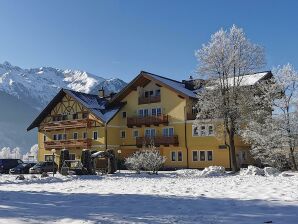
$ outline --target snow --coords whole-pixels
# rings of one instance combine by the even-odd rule
[[[182,176],[178,173],[185,173],[185,171],[162,172],[158,175],[135,174],[128,171],[106,176],[71,176],[65,177],[60,175],[44,178],[34,178],[30,175],[25,175],[26,181],[15,180],[15,176],[0,175],[0,223],[91,223],[202,223],[206,224],[217,223],[240,223],[245,224],[270,222],[292,224],[297,223],[298,213],[298,173],[292,173],[288,172],[288,176],[247,176],[226,174],[221,176],[198,178],[195,173],[199,171],[189,170],[195,175]]]

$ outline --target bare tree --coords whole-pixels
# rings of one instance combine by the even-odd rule
[[[235,147],[235,136],[244,119],[242,114],[243,98],[240,93],[245,82],[244,75],[253,73],[262,68],[265,64],[265,60],[263,48],[249,41],[242,29],[233,25],[228,32],[222,29],[211,36],[210,42],[202,46],[202,48],[196,52],[196,56],[199,62],[199,75],[211,80],[207,85],[198,95],[198,101],[197,106],[198,112],[197,119],[206,118],[219,118],[223,120],[225,141],[230,151],[232,170],[236,171],[239,169],[237,165]]]

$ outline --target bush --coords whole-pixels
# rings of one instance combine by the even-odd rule
[[[128,169],[133,170],[139,173],[142,169],[147,171],[150,173],[157,174],[159,170],[163,165],[166,159],[164,156],[160,155],[159,149],[158,151],[155,147],[156,146],[150,146],[147,148],[143,148],[143,149],[139,151],[134,153],[131,157],[129,157],[125,160],[125,164]]]

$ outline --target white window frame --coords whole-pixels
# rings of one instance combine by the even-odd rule
[[[79,137],[78,132],[74,132],[72,138],[73,136],[73,140],[74,139],[78,139],[78,135]],[[76,134],[76,138],[75,138],[75,134]]]
[[[132,132],[132,137],[135,138],[139,137],[139,130],[137,129],[133,129]],[[134,134],[136,131],[138,133],[136,137]]]
[[[181,150],[177,150],[177,162],[183,162],[183,151]],[[181,160],[179,160],[179,151],[181,154]]]
[[[156,135],[156,129],[154,128],[146,128],[144,131],[144,136],[147,137],[155,137]],[[146,131],[149,130],[150,130],[150,135],[148,136],[146,135]],[[152,135],[152,130],[154,130],[154,135]]]
[[[171,157],[171,162],[176,162],[177,160],[177,152],[175,151],[171,151],[171,155],[170,153]],[[173,155],[174,153],[175,160],[173,160]]]
[[[192,161],[195,162],[199,162],[200,161],[199,158],[199,151],[197,150],[192,150]],[[193,153],[196,152],[197,154],[197,160],[194,160],[194,158]]]
[[[205,154],[206,158],[206,161],[212,161],[214,160],[214,155],[213,150],[206,150],[206,156]],[[213,159],[209,160],[208,156],[208,152],[211,152],[212,154],[212,158]]]
[[[206,150],[199,150],[199,161],[202,162],[207,161],[206,158],[207,160],[206,156],[207,152],[206,154]],[[204,158],[205,156],[204,160],[201,160],[201,152],[204,152]]]
[[[87,139],[87,132],[83,132],[82,134],[82,138],[85,139]],[[85,135],[86,135],[86,136],[85,137]]]
[[[124,130],[120,130],[120,137],[121,139],[125,139],[126,137],[126,131]],[[124,138],[122,134],[122,133],[124,133]]]
[[[98,139],[98,131],[93,131],[93,135],[92,138],[93,140],[97,140]],[[97,138],[94,138],[94,134],[97,133],[96,136]]]
[[[51,154],[44,154],[44,161],[49,162],[49,161],[52,162],[53,161],[53,155]],[[46,160],[46,158],[47,156],[52,158],[51,160]]]
[[[162,135],[165,137],[170,137],[175,135],[175,132],[174,127],[166,127],[162,128]],[[173,130],[173,134],[171,135],[170,136],[170,131],[169,131],[171,128]],[[168,130],[167,132],[167,135],[164,135],[164,130]]]
[[[200,127],[195,125],[192,125],[192,136],[195,137],[200,137],[200,132],[199,134],[200,131]],[[194,132],[195,128],[197,128],[197,132],[198,134],[195,134]]]
[[[44,142],[46,142],[47,138],[47,137],[44,133],[44,140],[43,138]]]
[[[214,126],[213,124],[203,124],[201,125],[197,125],[199,126],[193,125],[192,126],[192,137],[202,137],[213,136],[215,135]],[[210,135],[209,132],[209,127],[212,127],[212,132]],[[195,134],[194,132],[195,128],[197,128],[197,133],[199,134]],[[202,129],[202,127],[205,127],[205,129]]]

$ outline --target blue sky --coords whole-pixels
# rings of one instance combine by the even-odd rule
[[[197,63],[193,52],[209,40],[210,35],[222,27],[228,28],[233,24],[243,27],[249,39],[265,47],[268,63],[266,69],[270,69],[274,66],[290,62],[298,69],[298,1],[292,0],[284,1],[254,0],[246,1],[220,0],[192,1],[158,0],[97,1],[53,0],[49,1],[29,0],[24,1],[6,0],[0,0],[0,62],[8,61],[14,64],[25,68],[45,66],[51,66],[64,69],[64,68],[81,69],[103,77],[119,77],[128,82],[142,70],[171,77],[180,80],[195,72]]]

